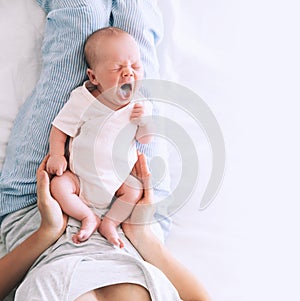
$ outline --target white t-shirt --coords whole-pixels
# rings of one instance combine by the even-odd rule
[[[137,159],[135,140],[137,125],[130,122],[130,116],[134,103],[130,103],[126,106],[116,111],[114,111],[104,105],[91,94],[86,87],[86,82],[84,85],[77,88],[72,92],[70,98],[54,120],[53,125],[71,137],[70,148],[70,169],[80,178],[80,195],[82,199],[90,205],[100,209],[103,209],[108,207],[114,194],[124,181],[129,175]],[[151,115],[152,107],[150,101],[144,101],[145,115]]]

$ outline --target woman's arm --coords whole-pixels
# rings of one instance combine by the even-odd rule
[[[151,203],[153,198],[153,192],[150,186],[150,173],[149,173],[145,157],[143,155],[139,155],[139,159],[135,169],[136,175],[142,180],[144,187],[144,197],[139,202],[135,208],[129,220],[122,225],[125,234],[144,259],[146,261],[152,264],[161,270],[173,284],[177,290],[181,298],[185,301],[207,301],[211,300],[204,288],[193,274],[175,258],[154,234],[151,229],[149,223],[153,216],[154,208]]]
[[[183,301],[207,301],[211,300],[208,294],[195,276],[173,256],[170,252],[153,233],[150,228],[142,230],[132,230],[141,233],[129,234],[127,226],[125,226],[124,232],[143,258],[148,262],[160,269],[172,283],[177,290]],[[141,225],[130,225],[137,228]]]
[[[48,157],[45,157],[37,172],[37,190],[38,206],[41,216],[41,224],[38,230],[35,232],[22,243],[9,253],[0,259],[0,300],[3,300],[6,295],[20,282],[30,267],[37,258],[40,255],[60,237],[66,226],[66,216],[63,215],[59,205],[51,196],[49,190],[49,178],[45,170],[46,161]]]

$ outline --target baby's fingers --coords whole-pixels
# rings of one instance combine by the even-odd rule
[[[134,111],[134,109],[138,109],[142,108],[143,110],[143,105],[142,104],[137,102],[137,103],[134,104],[133,109]]]
[[[144,113],[144,109],[143,105],[142,105],[138,103],[136,103],[133,108],[132,111],[132,113],[139,113],[143,114]]]

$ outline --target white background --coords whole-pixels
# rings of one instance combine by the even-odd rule
[[[197,210],[203,188],[177,215],[168,245],[176,255],[196,273],[208,289],[214,300],[232,301],[269,300],[300,300],[300,293],[298,284],[300,271],[299,214],[300,210],[299,173],[300,167],[299,116],[300,110],[299,75],[300,71],[299,14],[300,5],[295,1],[240,1],[236,0],[214,1],[162,1],[173,6],[174,19],[167,17],[168,34],[172,33],[171,61],[164,76],[170,77],[197,92],[213,111],[221,126],[226,144],[226,171],[222,187],[213,203],[203,212]],[[183,252],[176,244],[180,240],[188,251]]]

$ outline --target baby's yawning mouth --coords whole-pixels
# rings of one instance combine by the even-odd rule
[[[132,88],[132,84],[130,83],[126,83],[120,86],[120,93],[122,97],[126,99],[130,97],[131,96]]]

